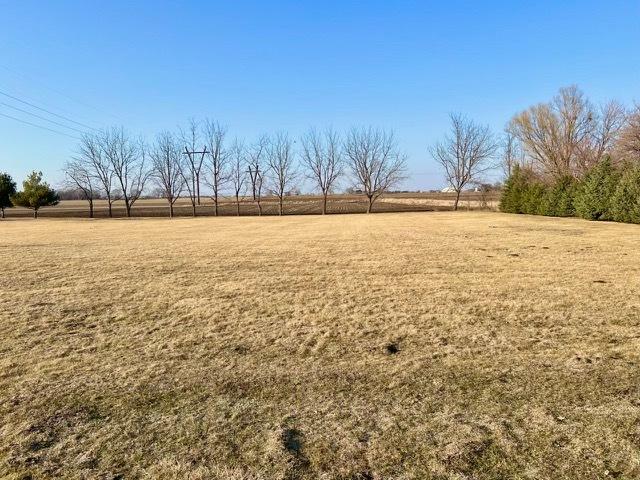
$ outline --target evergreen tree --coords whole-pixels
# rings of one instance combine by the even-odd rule
[[[570,217],[575,215],[574,199],[576,192],[576,182],[574,178],[570,176],[563,176],[556,180],[547,190],[541,204],[540,214],[549,216],[566,217]]]
[[[617,186],[611,201],[611,208],[613,220],[621,222],[634,223],[640,223],[640,167],[631,167],[626,170]]]
[[[13,207],[13,203],[11,198],[16,192],[16,184],[10,175],[6,173],[0,173],[0,206],[1,218],[5,218],[5,209]]]
[[[500,211],[508,213],[523,213],[522,208],[522,197],[523,193],[526,188],[526,179],[522,169],[517,163],[513,168],[511,174],[506,181],[501,195],[500,206]]]
[[[613,196],[620,178],[619,172],[612,166],[610,158],[607,157],[594,166],[587,174],[583,180],[578,190],[575,200],[575,208],[577,215],[583,218],[591,220],[608,220],[612,219],[611,205]]]
[[[34,212],[34,218],[38,218],[38,210],[42,207],[55,205],[59,203],[59,199],[57,194],[47,183],[42,181],[42,172],[33,171],[23,183],[23,190],[13,195],[12,200],[14,204],[20,206],[32,209]]]
[[[522,196],[521,207],[522,213],[533,215],[537,215],[544,214],[541,207],[546,193],[546,188],[544,184],[538,181],[526,182],[526,184]]]

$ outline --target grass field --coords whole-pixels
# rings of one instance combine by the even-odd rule
[[[374,206],[374,212],[439,211],[452,210],[455,194],[435,192],[436,193],[396,193],[388,194],[377,200]],[[342,214],[366,212],[367,200],[364,195],[335,194],[328,198],[328,213]],[[57,206],[41,208],[39,217],[60,218],[80,218],[88,216],[88,202],[81,200],[63,200]],[[320,214],[321,210],[322,198],[315,195],[286,196],[284,206],[285,214],[291,215]],[[485,194],[470,192],[464,192],[461,198],[460,209],[497,209],[499,192],[493,191]],[[136,217],[168,217],[168,205],[165,199],[142,199],[134,204],[132,215]],[[220,198],[219,214],[223,216],[234,216],[238,214],[234,198]],[[197,216],[214,216],[213,200],[204,194],[197,209]],[[192,216],[192,207],[189,198],[180,198],[175,205],[175,216]],[[262,203],[263,215],[278,215],[278,202],[276,197],[264,197]],[[257,205],[249,198],[242,198],[240,212],[242,216],[258,215]],[[6,209],[6,214],[8,218],[32,217],[33,211],[23,208]],[[108,217],[108,203],[98,199],[95,203],[95,217]],[[113,208],[114,217],[126,217],[124,201],[115,201]]]
[[[640,478],[640,231],[637,226],[478,212],[367,215],[110,220],[7,220],[0,225],[0,478],[199,479],[419,479],[583,479]]]

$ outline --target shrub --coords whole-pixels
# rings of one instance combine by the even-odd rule
[[[621,222],[634,223],[640,223],[640,167],[627,168],[618,184],[611,201],[611,211],[613,220]]]
[[[547,190],[542,201],[539,213],[543,215],[562,217],[570,217],[575,215],[574,198],[576,194],[576,182],[574,178],[570,176],[564,176],[557,179]]]
[[[575,199],[575,206],[576,214],[583,218],[591,220],[608,220],[612,219],[611,202],[620,177],[620,174],[613,167],[609,158],[605,158],[591,169],[584,178],[577,192]]]

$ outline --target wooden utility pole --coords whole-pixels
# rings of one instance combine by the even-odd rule
[[[200,197],[200,170],[195,168],[196,164],[194,160],[194,156],[200,154],[201,158],[199,164],[202,165],[205,156],[208,152],[206,146],[204,146],[202,151],[189,151],[187,147],[185,147],[185,152],[182,153],[188,156],[191,165],[192,171],[192,184],[193,189],[196,193],[197,201],[198,206],[201,204]]]
[[[252,169],[252,165],[249,166],[248,171],[252,185],[253,200],[257,203],[259,217],[262,215],[261,199],[262,177],[262,172],[260,172],[260,166],[257,162]]]

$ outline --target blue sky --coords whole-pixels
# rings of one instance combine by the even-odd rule
[[[595,103],[614,98],[627,103],[640,99],[640,1],[631,1],[445,2],[407,1],[173,2],[19,1],[0,2],[0,91],[95,128],[121,124],[152,139],[157,131],[175,128],[191,117],[211,117],[227,125],[231,134],[251,140],[263,132],[287,131],[296,136],[311,126],[345,129],[353,125],[371,125],[394,129],[409,160],[408,188],[428,189],[443,186],[442,177],[426,149],[448,130],[448,112],[460,112],[499,131],[515,112],[551,97],[560,87],[577,83]],[[32,169],[41,169],[53,184],[61,180],[61,166],[75,151],[78,141],[0,116],[0,171],[7,170],[19,181]],[[22,108],[83,130],[82,126],[48,115],[0,94],[0,113],[77,135],[77,131],[51,124],[5,105]]]

